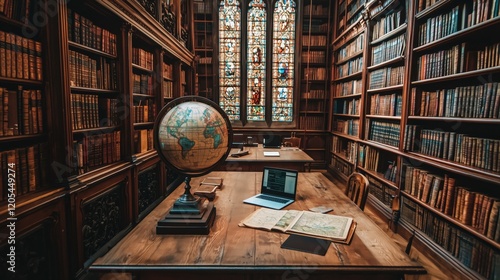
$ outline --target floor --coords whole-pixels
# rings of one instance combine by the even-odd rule
[[[416,249],[412,247],[410,254],[411,258],[419,262],[424,266],[428,273],[424,275],[406,275],[404,280],[438,280],[459,279],[454,272],[446,269],[441,265],[439,265],[439,260],[432,259],[426,256]],[[407,241],[403,237],[389,229],[387,221],[384,220],[379,217],[370,205],[367,205],[364,210],[367,215],[375,221],[380,228],[382,228],[404,251],[407,245]],[[122,273],[109,273],[96,278],[95,275],[90,276],[89,279],[110,280],[128,280],[135,279],[130,274]],[[313,170],[316,171],[323,172],[342,190],[345,185],[329,175],[326,171],[320,170]]]

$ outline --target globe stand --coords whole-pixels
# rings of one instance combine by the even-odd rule
[[[156,229],[157,234],[208,234],[215,218],[216,209],[213,203],[201,198],[191,195],[190,177],[186,175],[185,182],[185,189],[184,194],[179,197],[175,202],[164,219],[158,221]]]

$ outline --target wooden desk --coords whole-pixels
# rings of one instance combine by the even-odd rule
[[[105,255],[97,259],[89,268],[94,271],[118,271],[136,273],[139,279],[371,279],[400,279],[401,274],[421,274],[426,272],[419,263],[412,261],[387,235],[335,186],[323,175],[317,172],[299,173],[297,200],[285,209],[304,209],[321,204],[326,204],[334,208],[333,214],[350,216],[359,224],[350,245],[332,243],[324,256],[284,249],[279,246],[287,239],[288,234],[239,227],[238,223],[259,207],[241,203],[244,199],[260,191],[261,172],[213,172],[209,175],[224,177],[224,186],[217,194],[215,202],[217,209],[216,219],[209,235],[156,235],[155,228],[158,220],[163,218],[175,199],[183,192],[183,187],[178,188],[147,216],[127,235]],[[199,183],[201,177],[192,179],[193,190]]]
[[[241,157],[234,157],[228,156],[225,163],[218,168],[218,170],[225,171],[262,171],[264,166],[278,167],[292,169],[300,171],[305,171],[309,170],[309,165],[315,161],[306,153],[304,151],[297,148],[285,148],[277,149],[263,148],[261,144],[257,147],[245,147],[244,149],[249,151],[249,154]],[[272,157],[264,156],[264,151],[275,152],[280,152],[280,157]],[[231,150],[230,154],[240,151],[237,148]]]

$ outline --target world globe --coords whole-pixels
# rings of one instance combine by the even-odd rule
[[[196,96],[186,96],[177,98],[165,105],[159,113],[155,122],[154,133],[155,146],[161,159],[171,168],[182,174],[190,177],[203,175],[208,173],[225,160],[231,149],[230,143],[232,142],[232,129],[230,121],[224,111],[215,103],[207,98]]]

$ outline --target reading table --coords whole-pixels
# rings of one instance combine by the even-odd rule
[[[281,248],[281,244],[290,236],[285,233],[240,227],[239,223],[259,207],[241,203],[244,199],[260,191],[262,172],[213,172],[206,176],[222,177],[224,183],[215,200],[216,214],[215,222],[208,235],[157,235],[155,231],[157,222],[164,217],[176,198],[180,196],[184,190],[182,185],[163,201],[120,241],[103,256],[97,259],[89,268],[95,272],[128,272],[134,274],[139,279],[371,279],[401,279],[402,274],[423,274],[426,270],[418,263],[413,261],[369,218],[330,181],[320,172],[299,173],[297,196],[297,200],[284,209],[306,210],[314,206],[325,205],[333,208],[332,214],[352,217],[358,224],[350,245],[331,243],[325,256]],[[192,178],[193,192],[204,177]]]
[[[217,168],[222,171],[262,171],[264,166],[287,168],[302,171],[309,170],[308,166],[315,161],[309,155],[299,148],[289,147],[284,147],[280,149],[268,148],[263,148],[261,144],[256,147],[244,147],[244,151],[248,151],[248,154],[240,157],[236,157],[228,156],[224,164]],[[265,156],[263,152],[278,152],[280,156]],[[238,152],[240,149],[234,148],[230,151],[230,155]]]

